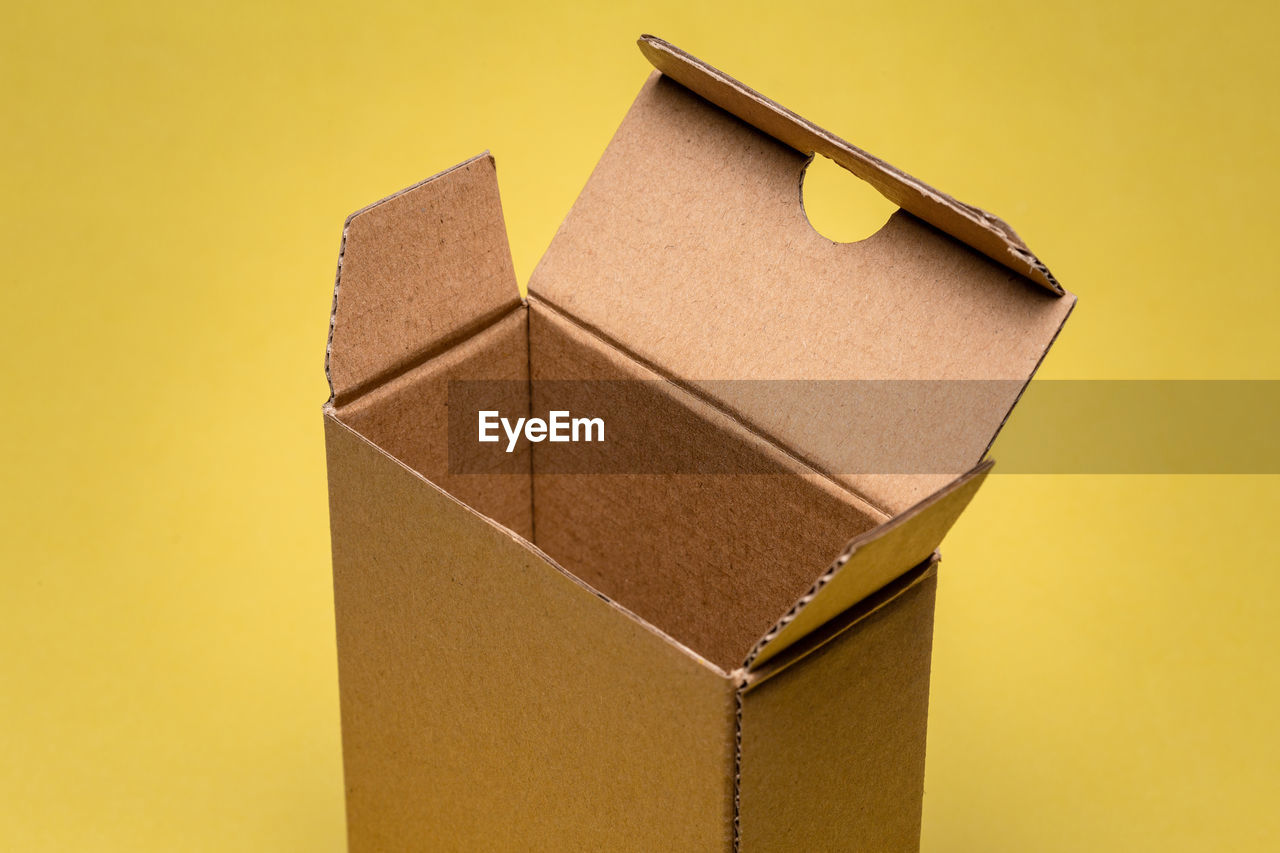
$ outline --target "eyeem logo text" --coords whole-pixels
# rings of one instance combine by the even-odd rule
[[[604,422],[602,418],[573,418],[567,410],[554,410],[549,412],[549,419],[535,418],[518,418],[513,422],[495,410],[481,410],[478,414],[478,440],[483,443],[495,443],[501,441],[500,428],[507,438],[506,453],[512,453],[522,433],[528,441],[536,443],[544,441],[557,442],[604,442]]]

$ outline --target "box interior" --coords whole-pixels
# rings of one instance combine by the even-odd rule
[[[454,496],[522,536],[584,582],[726,672],[740,666],[752,647],[808,589],[852,537],[876,527],[888,517],[830,478],[816,472],[728,416],[660,377],[621,349],[584,328],[571,317],[531,298],[406,372],[335,407],[339,419]],[[454,380],[530,380],[655,380],[600,385],[595,410],[609,412],[608,422],[641,421],[660,410],[663,422],[651,450],[672,460],[692,452],[760,461],[743,467],[769,473],[681,473],[655,459],[655,473],[573,474],[552,465],[548,446],[524,444],[494,474],[449,471],[448,383]],[[543,401],[529,398],[530,383],[510,382],[505,411],[541,412]]]

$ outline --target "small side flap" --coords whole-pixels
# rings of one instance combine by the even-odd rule
[[[988,460],[926,499],[882,525],[854,539],[817,582],[755,646],[744,663],[745,669],[754,670],[913,567],[928,560],[982,484],[994,463]]]
[[[337,405],[464,337],[520,303],[499,196],[494,159],[486,152],[350,215],[345,224],[338,268],[326,363],[332,398]]]
[[[637,41],[642,52],[656,69],[728,112],[802,153],[824,155],[867,182],[893,203],[1003,265],[1060,295],[1065,290],[1006,222],[1000,218],[939,191],[810,122],[718,70],[661,39],[646,34]]]

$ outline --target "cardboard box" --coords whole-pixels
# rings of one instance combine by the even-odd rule
[[[350,216],[344,229],[327,363],[332,396],[325,408],[349,837],[352,850],[916,850],[919,843],[937,546],[990,470],[982,456],[1075,303],[1005,223],[905,175],[660,40],[643,36],[639,46],[655,67],[521,296],[515,282],[491,156],[481,155]],[[457,438],[450,442],[450,389],[465,380],[495,380],[510,411],[546,411],[545,382],[601,380],[612,415],[658,422],[654,472],[575,474],[547,466],[547,446],[522,443],[494,469],[459,468]],[[847,380],[1003,379],[1002,392],[965,397],[949,415],[903,430],[899,411],[799,418],[725,380]],[[874,237],[837,245],[812,230],[801,207],[800,181],[812,155],[829,156],[901,207]],[[881,447],[942,447],[978,466],[959,476],[928,471],[853,473],[833,469],[827,453],[853,435]],[[681,460],[698,453],[759,461],[767,470],[680,471]]]

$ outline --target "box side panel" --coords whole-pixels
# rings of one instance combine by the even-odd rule
[[[532,502],[529,445],[522,444],[510,453],[500,454],[500,465],[485,471],[460,459],[450,459],[450,453],[465,453],[473,444],[451,440],[450,382],[498,379],[486,385],[496,397],[490,403],[505,412],[528,413],[528,312],[519,308],[449,350],[336,409],[338,418],[424,477],[478,511],[527,538],[532,536]]]
[[[352,851],[423,850],[729,850],[731,842],[735,704],[730,680],[569,577],[522,541],[451,498],[335,420],[326,419],[349,839]]]
[[[338,403],[449,345],[520,302],[499,198],[494,159],[485,153],[353,214],[344,227],[326,366],[333,395]]]
[[[744,853],[803,850],[901,852],[918,850],[922,808],[931,646],[936,575],[932,575],[800,661],[744,693],[742,700],[740,783],[740,850]]]
[[[590,414],[602,416],[610,431],[604,445],[539,444],[533,451],[536,543],[575,574],[726,670],[739,667],[750,649],[827,568],[853,536],[876,527],[885,517],[823,476],[812,473],[729,418],[657,376],[535,299],[530,300],[534,410],[544,414],[564,384],[586,388]],[[638,472],[579,475],[563,472],[564,455],[598,452],[634,457],[643,463]],[[698,465],[705,454],[734,461],[735,471],[757,470],[762,473],[705,473]],[[599,379],[624,382],[592,384]]]
[[[893,514],[910,507],[978,463],[1075,302],[1055,295],[910,214],[899,210],[876,235],[855,243],[833,243],[814,230],[805,218],[800,191],[807,156],[733,116],[667,77],[655,76],[642,89],[532,277],[529,291],[612,340],[664,375],[677,378]],[[909,390],[929,390],[922,402]]]

